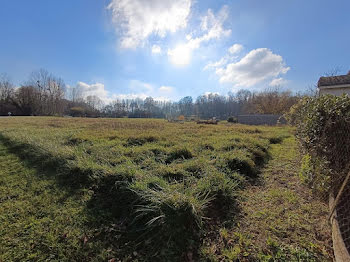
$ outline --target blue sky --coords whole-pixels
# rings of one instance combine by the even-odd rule
[[[294,91],[303,91],[316,83],[320,75],[337,67],[341,69],[340,73],[345,75],[350,68],[350,21],[349,17],[350,1],[344,0],[282,0],[234,0],[230,1],[218,0],[73,0],[34,0],[1,0],[0,13],[0,73],[7,73],[16,85],[24,83],[32,71],[43,68],[64,79],[67,85],[81,88],[87,94],[96,94],[107,102],[117,98],[152,96],[161,99],[165,98],[175,100],[188,95],[195,97],[206,92],[214,92],[225,94],[230,91],[234,92],[242,88],[258,91],[270,86],[277,86]]]

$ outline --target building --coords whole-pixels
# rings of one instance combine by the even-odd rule
[[[247,115],[238,115],[237,118],[238,123],[242,124],[251,125],[272,125],[283,124],[287,124],[287,122],[285,118],[281,115],[267,114],[249,114]]]
[[[318,84],[319,94],[321,95],[326,94],[330,94],[334,95],[339,96],[345,93],[346,95],[347,93],[350,97],[350,70],[347,75],[343,75],[326,77],[320,77]]]

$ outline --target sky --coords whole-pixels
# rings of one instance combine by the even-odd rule
[[[43,68],[57,76],[63,78],[68,87],[78,87],[87,95],[97,95],[107,103],[119,98],[143,98],[150,96],[160,100],[177,100],[185,96],[195,97],[207,93],[218,93],[222,95],[242,89],[260,91],[270,88],[288,89],[294,92],[303,92],[316,84],[320,76],[337,68],[340,74],[346,74],[350,69],[350,21],[349,17],[350,1],[346,0],[214,0],[33,0],[0,0],[0,73],[6,73],[17,87],[24,83],[32,71]]]

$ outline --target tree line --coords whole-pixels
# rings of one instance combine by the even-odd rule
[[[229,93],[225,96],[213,93],[200,95],[195,100],[190,96],[184,97],[178,101],[159,101],[149,97],[143,99],[139,98],[133,99],[118,99],[106,104],[96,95],[85,96],[82,90],[77,87],[71,88],[67,88],[63,79],[54,75],[43,69],[32,73],[27,81],[19,87],[15,87],[8,77],[5,75],[0,76],[0,115],[7,115],[10,111],[12,115],[37,116],[60,116],[64,115],[86,117],[118,117],[141,118],[174,118],[180,115],[189,116],[196,116],[204,119],[208,119],[214,117],[221,119],[226,119],[231,116],[236,116],[242,114],[282,114],[286,112],[303,96],[299,94],[294,94],[290,91],[281,91],[278,89],[267,89],[261,92],[252,92],[244,89],[240,90],[236,93]]]

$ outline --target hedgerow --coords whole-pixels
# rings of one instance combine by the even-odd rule
[[[350,97],[347,95],[338,96],[328,95],[324,95],[319,97],[304,97],[299,103],[292,107],[290,112],[287,116],[290,122],[296,126],[296,135],[300,142],[303,152],[309,156],[304,157],[301,175],[306,182],[318,193],[323,195],[332,188],[339,186],[339,181],[343,181],[345,176],[350,169]]]

